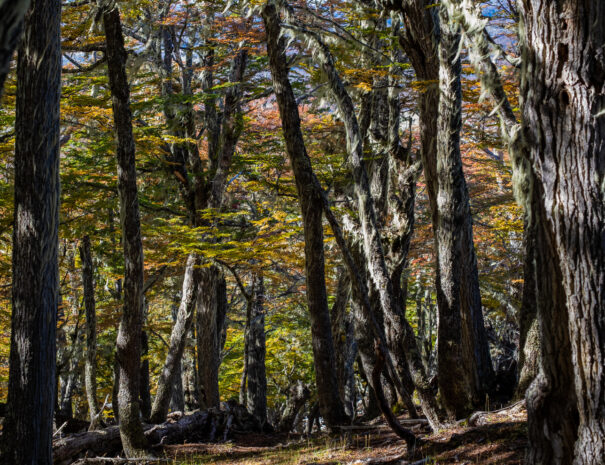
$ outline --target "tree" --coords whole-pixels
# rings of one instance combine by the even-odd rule
[[[284,40],[280,37],[279,14],[274,2],[268,2],[263,8],[262,13],[267,35],[267,49],[277,102],[279,107],[286,147],[294,173],[303,220],[305,239],[305,268],[307,283],[307,299],[312,325],[312,335],[314,359],[320,411],[329,426],[336,426],[344,423],[347,419],[339,396],[336,378],[334,349],[325,284],[323,231],[322,218],[323,201],[319,192],[313,188],[315,180],[302,136],[297,104],[288,78]]]
[[[605,375],[602,362],[605,355],[605,249],[602,232],[605,225],[605,207],[603,190],[605,158],[605,124],[602,116],[605,60],[602,50],[605,36],[605,5],[600,1],[589,0],[577,2],[567,1],[554,3],[539,1],[519,1],[522,29],[522,58],[523,138],[527,148],[534,191],[530,199],[532,224],[538,229],[536,241],[536,264],[538,311],[543,346],[540,373],[527,393],[530,439],[529,464],[546,463],[603,464],[605,455]]]
[[[6,77],[9,71],[10,62],[14,51],[16,47],[22,31],[24,16],[30,4],[30,0],[18,0],[14,1],[3,1],[0,4],[0,95],[1,98]]]
[[[91,252],[91,245],[89,236],[84,236],[79,249],[82,269],[82,279],[84,295],[84,301],[86,316],[86,348],[85,371],[85,381],[86,391],[89,409],[90,429],[94,429],[99,415],[97,403],[96,366],[97,341],[96,334],[97,328],[94,289],[93,266]]]
[[[52,465],[51,452],[55,395],[55,370],[56,364],[55,341],[56,319],[59,298],[58,291],[59,163],[59,117],[61,61],[60,34],[61,4],[59,0],[40,1],[34,0],[26,15],[24,39],[18,53],[17,76],[18,75],[15,158],[12,306],[12,315],[8,409],[3,427],[1,461],[7,463]]]
[[[438,51],[440,41],[438,9],[428,1],[417,2],[406,0],[395,6],[387,2],[378,2],[385,8],[394,8],[403,14],[403,22],[405,26],[399,36],[401,47],[408,57],[419,79],[425,82],[419,102],[421,145],[421,153],[425,179],[427,186],[432,224],[436,240],[435,244],[437,261],[441,262],[439,257],[442,252],[459,254],[460,260],[458,264],[460,271],[453,274],[448,270],[438,269],[436,276],[437,288],[449,287],[459,289],[460,314],[461,332],[459,339],[463,343],[465,377],[470,380],[468,384],[472,391],[464,392],[467,413],[470,406],[482,402],[493,375],[493,371],[483,319],[476,255],[473,240],[472,221],[468,196],[461,199],[462,217],[463,222],[458,226],[459,232],[466,238],[456,245],[462,249],[458,252],[448,251],[438,244],[437,239],[444,224],[440,219],[444,214],[454,217],[454,211],[438,210],[438,197],[442,188],[448,189],[440,184],[445,178],[439,176],[437,154],[439,142],[436,137],[438,133],[438,113],[434,110],[439,108],[440,90],[434,83],[439,82],[440,65]],[[439,314],[447,318],[450,310],[445,305],[446,299],[438,299]],[[442,279],[451,278],[459,274],[460,285],[450,282],[441,283]],[[457,173],[462,179],[455,181],[460,185],[465,183],[461,168]],[[453,396],[448,402],[452,405],[460,402]],[[455,378],[441,382],[454,384],[459,380]],[[447,350],[443,345],[437,350]],[[442,367],[446,373],[448,367]]]
[[[259,421],[262,426],[267,422],[267,383],[265,363],[266,352],[265,329],[265,311],[264,307],[265,293],[264,280],[262,274],[253,277],[251,296],[250,319],[248,340],[247,367],[247,405],[248,409]]]
[[[117,138],[118,185],[125,271],[123,291],[123,309],[116,342],[119,373],[118,405],[121,437],[124,450],[128,457],[145,456],[145,440],[140,418],[139,396],[140,388],[141,342],[143,298],[143,251],[141,237],[136,168],[135,163],[135,143],[133,135],[129,85],[126,73],[126,55],[118,6],[114,4],[109,6],[101,5],[107,52],[108,75],[112,98],[113,113]]]

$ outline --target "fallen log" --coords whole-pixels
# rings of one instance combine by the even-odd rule
[[[53,463],[58,464],[71,463],[72,458],[74,461],[83,451],[89,451],[96,455],[101,455],[114,454],[120,451],[121,445],[119,430],[119,426],[112,426],[105,429],[68,435],[62,438],[53,441]]]
[[[245,408],[234,402],[223,403],[224,410],[212,409],[198,411],[185,415],[180,412],[175,412],[169,415],[167,421],[158,425],[143,425],[144,433],[150,448],[159,448],[167,444],[179,444],[187,442],[213,442],[219,440],[226,440],[235,432],[261,432],[261,426]],[[115,457],[122,449],[118,426],[112,426],[102,429],[69,435],[53,441],[53,459],[55,465],[70,465],[85,455],[96,457],[101,461],[108,457]],[[110,459],[106,463],[113,463]]]
[[[489,411],[478,411],[473,413],[468,419],[468,425],[473,427],[478,426],[482,426],[488,423],[490,417],[506,415],[518,413],[525,408],[525,400],[523,399],[511,405],[507,406],[497,410]]]

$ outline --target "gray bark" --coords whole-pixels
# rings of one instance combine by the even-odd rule
[[[605,461],[605,375],[603,361],[605,357],[605,246],[603,235],[605,228],[605,207],[603,186],[605,182],[605,120],[602,113],[605,106],[605,4],[597,0],[547,2],[543,0],[519,1],[522,27],[522,59],[523,137],[529,152],[533,185],[531,220],[538,230],[536,237],[539,315],[543,347],[540,373],[528,391],[528,406],[530,442],[529,463],[572,463],[576,465],[602,465]],[[577,407],[577,416],[571,415],[573,407]]]
[[[61,70],[60,35],[61,4],[59,0],[40,1],[34,0],[26,16],[24,37],[18,55],[17,78],[14,210],[11,336],[7,409],[3,426],[0,462],[29,465],[52,465],[51,444],[55,398],[56,341],[55,337],[58,300],[58,263],[57,259],[59,214],[59,130],[60,76]],[[6,42],[1,42],[3,50]]]
[[[196,327],[197,346],[198,388],[201,408],[219,407],[220,401],[218,378],[221,359],[221,352],[224,344],[225,320],[227,309],[226,280],[219,267],[213,265],[200,269],[201,276],[197,293],[196,310],[197,314]]]
[[[192,325],[198,289],[196,285],[197,279],[195,275],[201,272],[197,268],[201,262],[196,254],[190,254],[187,261],[182,290],[182,298],[171,334],[168,352],[160,376],[150,418],[152,423],[160,423],[164,421],[169,409],[173,386],[176,378],[180,373],[180,366],[187,339],[187,335],[190,331]]]
[[[479,391],[473,368],[468,365],[473,362],[473,353],[465,349],[465,342],[473,339],[465,330],[464,320],[466,316],[462,310],[463,243],[468,239],[464,236],[465,224],[470,214],[468,206],[468,193],[462,170],[460,147],[461,113],[461,62],[459,51],[461,38],[459,28],[449,21],[445,7],[440,7],[439,76],[440,94],[438,112],[437,170],[438,183],[436,240],[438,249],[437,257],[440,278],[437,284],[437,298],[439,310],[438,354],[439,387],[444,406],[451,421],[469,414],[480,401],[476,396]]]
[[[85,325],[86,331],[85,385],[86,393],[89,409],[89,418],[93,430],[99,414],[97,402],[96,367],[96,353],[97,349],[96,328],[96,310],[95,305],[93,267],[90,238],[87,235],[83,237],[79,250],[81,262],[84,301],[86,321]]]
[[[115,127],[117,137],[118,187],[125,268],[123,293],[124,299],[123,310],[116,343],[119,372],[119,382],[118,403],[120,423],[120,433],[124,451],[129,458],[144,455],[145,441],[141,424],[139,399],[140,387],[142,316],[143,292],[143,253],[141,237],[135,162],[135,147],[132,129],[132,117],[130,107],[130,95],[126,69],[126,53],[119,12],[116,4],[104,7],[102,17],[106,40],[106,53]]]
[[[516,397],[524,397],[527,389],[533,380],[537,376],[540,364],[540,338],[537,314],[538,305],[536,291],[536,249],[535,232],[526,219],[525,224],[525,249],[524,280],[521,307],[519,313],[519,330],[520,334],[518,352],[518,382],[516,390]]]
[[[281,417],[277,426],[277,430],[281,432],[289,432],[293,429],[297,415],[306,402],[310,398],[310,393],[307,387],[300,381],[298,381],[289,387],[287,394],[286,404],[282,413]]]
[[[433,226],[436,238],[435,244],[438,261],[441,250],[437,243],[439,232],[439,223],[438,198],[440,186],[440,178],[437,171],[437,121],[438,115],[435,109],[439,107],[439,89],[433,84],[439,80],[438,46],[440,33],[440,27],[437,8],[430,7],[431,2],[427,0],[419,1],[406,0],[397,5],[384,1],[378,1],[384,7],[402,12],[405,26],[400,36],[400,43],[416,72],[419,79],[428,82],[420,97],[419,107],[420,119],[421,153]],[[479,381],[470,385],[473,389],[471,398],[479,402],[483,401],[484,393],[489,390],[493,372],[483,320],[476,258],[474,246],[469,202],[467,195],[461,206],[467,212],[460,230],[464,237],[461,242],[460,266],[463,270],[458,284],[444,282],[443,286],[459,288],[459,297],[463,335],[465,358],[466,378]],[[437,287],[441,286],[441,271],[438,268],[436,278]],[[442,308],[443,300],[437,305]],[[444,212],[450,215],[454,212]]]
[[[342,400],[345,411],[348,417],[353,418],[355,413],[355,389],[354,364],[357,357],[357,343],[354,336],[354,325],[352,316],[352,312],[348,312],[347,308],[351,295],[351,289],[350,278],[347,272],[343,269],[338,269],[339,277],[337,282],[336,295],[330,314],[335,350],[336,369],[340,396]],[[369,336],[373,339],[372,332]]]
[[[250,322],[248,338],[247,365],[247,406],[248,410],[259,422],[262,427],[267,421],[267,382],[265,366],[266,345],[265,336],[265,312],[264,308],[265,292],[263,276],[259,274],[255,276],[252,288],[251,303]]]
[[[345,126],[347,137],[347,162],[354,184],[354,192],[357,202],[358,213],[361,226],[362,241],[366,264],[373,283],[378,293],[385,319],[385,326],[387,322],[397,333],[397,338],[402,344],[409,370],[414,379],[414,384],[419,391],[425,414],[437,424],[434,399],[429,393],[430,387],[422,362],[413,331],[406,319],[402,303],[397,300],[386,262],[368,177],[363,159],[363,149],[361,135],[355,113],[354,105],[337,72],[330,51],[315,33],[304,31],[316,43],[315,54],[326,76]],[[381,351],[386,363],[385,351]]]
[[[265,5],[262,13],[267,35],[267,47],[274,89],[280,113],[286,148],[294,173],[303,220],[305,244],[305,267],[307,290],[307,299],[311,321],[312,341],[318,397],[321,414],[329,426],[335,426],[346,423],[346,415],[338,393],[338,384],[336,379],[334,350],[325,283],[322,212],[323,204],[320,190],[317,190],[312,168],[302,136],[298,108],[288,76],[284,39],[280,37],[280,28],[277,7],[272,2]]]

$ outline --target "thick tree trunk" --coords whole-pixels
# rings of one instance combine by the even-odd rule
[[[140,382],[143,281],[143,253],[141,237],[135,162],[135,147],[133,134],[129,87],[126,72],[126,54],[119,13],[117,5],[113,4],[103,10],[103,25],[105,29],[109,83],[111,91],[115,128],[117,135],[118,186],[125,266],[123,311],[117,338],[117,358],[119,366],[119,387],[118,402],[120,422],[120,433],[125,453],[129,457],[144,455],[145,441],[141,425],[139,400]]]
[[[347,308],[351,295],[351,289],[350,278],[347,272],[343,269],[338,269],[339,277],[337,282],[336,295],[330,314],[334,341],[337,376],[339,391],[347,416],[353,419],[355,411],[354,401],[355,397],[354,368],[354,363],[357,357],[357,343],[354,337],[354,328],[352,312],[347,312]],[[373,341],[373,334],[369,333],[369,334]]]
[[[552,238],[543,218],[535,215],[540,211],[540,194],[533,193],[532,219],[536,227],[536,277],[539,326],[542,340],[540,366],[538,374],[527,390],[526,395],[528,415],[528,433],[530,445],[527,456],[527,463],[533,465],[544,464],[563,465],[572,463],[574,453],[573,448],[577,436],[578,422],[577,402],[575,393],[568,317],[562,280],[560,265],[553,250]]]
[[[61,63],[60,40],[61,4],[59,0],[34,0],[26,16],[24,38],[18,55],[16,117],[13,255],[11,337],[7,410],[3,426],[0,463],[48,465],[52,464],[51,445],[55,399],[55,370],[56,366],[55,339],[58,298],[58,263],[57,259],[59,214],[59,115]],[[3,2],[3,6],[8,8],[8,2]]]
[[[15,49],[20,38],[23,27],[23,20],[26,12],[30,4],[30,0],[15,0],[13,1],[3,1],[0,5],[0,98],[1,98],[6,77],[9,71],[11,60]]]
[[[223,274],[219,267],[214,265],[200,269],[201,276],[197,296],[196,307],[197,315],[196,328],[197,344],[198,388],[201,408],[219,407],[220,401],[218,378],[221,359],[221,353],[224,341],[225,323],[227,308],[226,281]]]
[[[191,330],[187,338],[181,366],[182,370],[182,379],[185,409],[187,411],[191,411],[200,408],[199,396],[197,378],[195,340],[195,332],[192,324]]]
[[[537,380],[547,382],[546,403],[536,402],[536,380],[527,392],[531,443],[529,463],[571,463],[571,449],[576,465],[602,465],[605,461],[605,327],[605,243],[603,233],[605,229],[605,208],[603,187],[605,182],[605,120],[602,115],[605,104],[605,56],[602,51],[605,40],[605,4],[598,0],[547,2],[543,0],[521,0],[523,66],[521,91],[523,100],[523,135],[529,150],[534,186],[531,220],[539,230],[536,243],[539,313],[542,336],[542,368]],[[573,396],[564,392],[574,385],[579,419],[576,432],[567,406]],[[544,418],[556,421],[561,434],[549,441]],[[569,341],[558,336],[559,331],[569,335]],[[553,459],[543,455],[551,450],[554,454]],[[549,405],[548,399],[556,399],[560,403]],[[563,343],[563,347],[554,347],[557,342]]]
[[[346,423],[346,415],[338,393],[338,384],[336,378],[334,347],[331,330],[325,282],[323,232],[322,215],[323,201],[320,193],[315,188],[312,168],[302,137],[298,108],[288,77],[288,73],[284,39],[280,37],[280,28],[277,7],[272,3],[268,3],[263,9],[262,13],[267,35],[267,48],[276,97],[281,117],[286,148],[294,173],[303,220],[305,244],[305,268],[307,283],[307,299],[311,321],[312,340],[317,388],[321,414],[329,426],[335,426]]]
[[[463,321],[468,315],[462,312],[462,279],[464,254],[463,245],[468,238],[463,233],[470,214],[468,207],[468,193],[462,170],[460,147],[461,113],[461,63],[459,51],[461,37],[457,27],[449,23],[445,7],[440,7],[440,28],[439,59],[440,64],[439,81],[440,94],[438,114],[437,169],[438,184],[436,240],[438,251],[439,280],[437,284],[437,296],[439,311],[438,354],[439,387],[444,406],[451,421],[469,414],[479,402],[477,381],[474,370],[474,353],[467,348],[473,337],[467,331]]]
[[[88,235],[83,237],[79,250],[81,262],[83,290],[85,311],[86,345],[85,372],[85,385],[89,411],[89,417],[91,425],[93,429],[99,415],[97,400],[96,369],[96,353],[97,349],[96,328],[96,314],[94,290],[94,274],[91,250],[91,243]]]
[[[200,260],[196,253],[188,256],[183,284],[181,301],[173,328],[171,333],[169,349],[161,372],[150,418],[152,423],[160,423],[164,421],[168,412],[172,391],[177,375],[180,375],[180,366],[187,339],[187,335],[190,331],[192,325],[198,288],[196,275],[200,273],[199,266]],[[181,386],[181,397],[182,395],[182,384]]]
[[[248,341],[247,388],[247,406],[248,410],[259,422],[263,426],[267,421],[267,382],[265,366],[266,345],[265,340],[264,280],[262,274],[255,275],[252,291],[252,300]]]

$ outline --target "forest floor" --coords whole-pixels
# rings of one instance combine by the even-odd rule
[[[472,427],[465,426],[465,421],[457,427],[430,434],[426,427],[417,426],[414,430],[424,443],[410,456],[404,442],[395,435],[384,422],[380,420],[363,429],[356,429],[345,435],[316,434],[310,437],[276,435],[246,434],[227,443],[217,444],[191,444],[164,446],[165,456],[174,459],[173,465],[215,464],[220,465],[297,465],[302,464],[329,465],[427,465],[435,464],[460,465],[522,465],[527,444],[526,433],[526,413],[524,407],[520,405],[507,411],[483,415],[480,420],[481,425]]]

